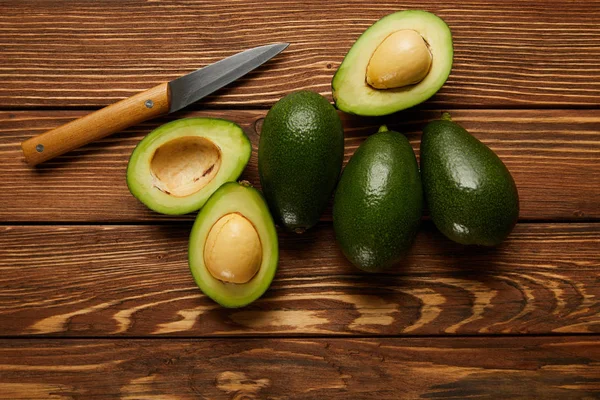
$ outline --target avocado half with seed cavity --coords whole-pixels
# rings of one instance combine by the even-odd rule
[[[278,241],[275,226],[266,204],[260,193],[245,182],[241,183],[225,183],[211,197],[197,215],[190,237],[188,255],[190,270],[198,286],[205,294],[224,307],[242,307],[256,300],[268,289],[276,272],[278,261]]]
[[[176,215],[189,213],[201,208],[210,196],[225,182],[235,181],[244,169],[251,155],[251,144],[244,132],[237,124],[227,120],[210,118],[188,118],[169,122],[159,127],[146,136],[135,148],[130,158],[127,170],[127,182],[130,192],[147,207],[159,213]]]
[[[379,20],[364,32],[350,49],[335,75],[332,82],[333,97],[337,107],[341,110],[349,113],[366,116],[377,116],[390,114],[416,105],[428,99],[442,87],[450,74],[453,58],[453,48],[451,32],[444,21],[432,13],[418,10],[408,10],[391,14]]]

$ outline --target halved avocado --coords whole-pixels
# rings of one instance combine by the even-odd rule
[[[278,261],[278,240],[275,226],[264,199],[258,191],[247,184],[234,182],[224,184],[211,197],[197,215],[190,237],[188,255],[190,270],[198,286],[204,293],[222,306],[232,308],[245,306],[259,298],[269,287],[276,272]]]
[[[365,31],[354,44],[338,69],[332,81],[333,97],[337,107],[341,110],[349,113],[366,116],[377,116],[390,114],[416,105],[428,99],[442,87],[450,74],[453,58],[453,47],[450,29],[443,20],[431,13],[419,10],[408,10],[391,14],[382,18]]]
[[[127,170],[127,184],[131,193],[149,208],[159,213],[175,215],[184,214],[200,209],[211,195],[225,182],[235,181],[244,169],[251,155],[251,143],[241,128],[233,122],[221,119],[209,118],[186,118],[167,123],[159,127],[146,136],[135,148],[130,158]]]

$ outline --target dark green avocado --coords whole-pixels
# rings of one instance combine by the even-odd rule
[[[333,223],[336,237],[345,256],[357,267],[366,271],[381,271],[399,262],[411,247],[420,224],[423,202],[422,188],[417,162],[411,145],[404,135],[382,127],[379,132],[369,137],[356,151],[345,168],[335,193],[333,213]]]
[[[339,177],[343,160],[344,142],[342,123],[334,107],[321,95],[308,91],[300,91],[288,95],[277,102],[269,111],[264,121],[260,137],[258,155],[258,168],[263,192],[276,222],[291,231],[302,232],[316,224],[327,205]]]
[[[432,220],[440,231],[450,239],[459,243],[492,246],[499,244],[509,235],[517,221],[519,212],[519,201],[517,187],[508,169],[494,152],[459,125],[451,121],[449,114],[444,114],[441,120],[433,121],[426,126],[422,136],[420,152],[421,171],[425,196]]]

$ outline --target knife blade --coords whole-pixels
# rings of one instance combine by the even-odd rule
[[[172,100],[169,112],[174,112],[212,93],[218,89],[232,82],[261,65],[285,49],[290,44],[286,43],[281,43],[257,47],[244,51],[235,55],[217,62],[169,82]]]
[[[288,47],[289,43],[279,43],[252,48],[236,54],[166,83],[161,84],[54,129],[24,141],[21,145],[26,162],[33,166],[134,125],[156,117],[177,111],[225,86],[258,67]]]

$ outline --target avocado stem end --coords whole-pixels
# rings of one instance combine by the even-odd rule
[[[443,112],[442,115],[441,119],[443,120],[452,122],[451,116],[450,113],[446,112]]]

